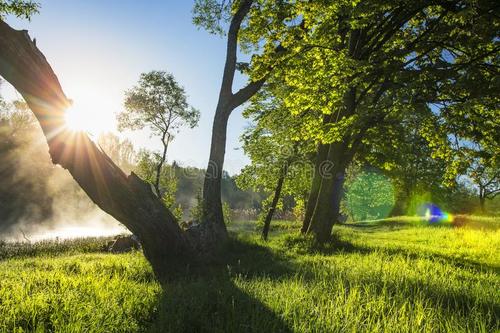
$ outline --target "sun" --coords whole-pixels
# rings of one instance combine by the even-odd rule
[[[73,105],[67,109],[66,108],[65,115],[65,125],[69,130],[77,132],[86,132],[90,130],[89,121],[86,116],[84,111]]]
[[[65,110],[64,118],[65,122],[65,129],[74,132],[81,132],[95,136],[112,131],[116,129],[115,117],[113,113],[108,111],[113,106],[106,105],[105,101],[95,97],[93,98],[84,99],[78,102],[72,101],[72,105]]]
[[[109,120],[103,116],[103,112],[100,112],[99,109],[94,106],[90,106],[77,104],[74,104],[65,110],[65,126],[68,130],[76,132],[84,132],[88,134],[96,135],[111,130],[112,127]]]

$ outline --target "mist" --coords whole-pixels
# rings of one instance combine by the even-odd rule
[[[58,166],[52,164],[44,136],[34,118],[22,105],[12,106],[4,103],[0,109],[0,240],[15,241],[36,241],[53,238],[71,238],[93,236],[108,236],[127,232],[123,226],[110,216],[100,210],[85,194],[67,171]]]

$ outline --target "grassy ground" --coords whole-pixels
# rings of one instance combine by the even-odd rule
[[[467,227],[455,228],[451,225],[428,225],[403,219],[339,226],[335,227],[336,242],[319,249],[307,238],[297,236],[297,225],[289,222],[276,223],[270,240],[267,244],[260,240],[252,222],[235,223],[230,227],[239,235],[233,237],[220,264],[193,271],[179,271],[179,277],[163,285],[157,283],[148,264],[140,252],[116,255],[101,252],[105,239],[62,243],[46,243],[33,246],[0,244],[0,332],[142,332],[248,332],[357,332],[361,331],[416,332],[494,332],[500,330],[500,230],[496,227]]]

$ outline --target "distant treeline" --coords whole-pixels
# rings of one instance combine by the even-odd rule
[[[48,148],[41,131],[33,116],[22,102],[9,103],[0,99],[0,233],[19,232],[30,229],[30,225],[49,225],[62,219],[71,220],[84,219],[87,215],[96,210],[95,206],[72,178],[66,170],[52,164],[48,152]],[[176,161],[164,166],[164,173],[168,179],[167,184],[174,184],[174,204],[182,209],[184,219],[190,219],[190,211],[197,203],[196,199],[203,185],[204,169],[180,166]],[[142,150],[138,152],[128,140],[122,140],[114,134],[108,133],[97,138],[99,145],[126,172],[135,172],[141,174],[141,158],[146,154],[154,157],[153,153]],[[224,172],[222,183],[222,198],[235,213],[255,217],[260,208],[264,194],[238,188],[234,177]]]
[[[50,225],[58,221],[75,221],[87,219],[97,208],[75,182],[66,170],[52,164],[49,157],[48,148],[38,124],[22,102],[7,103],[0,99],[0,233],[20,232],[33,226]],[[347,175],[346,188],[342,205],[342,213],[353,220],[380,218],[392,215],[416,214],[421,203],[432,202],[449,211],[460,213],[471,213],[479,211],[477,196],[473,188],[462,182],[453,188],[439,187],[431,173],[423,173],[418,183],[419,189],[409,192],[401,181],[405,175],[398,177],[374,167],[367,167],[365,162],[352,164]],[[162,185],[172,192],[170,206],[175,207],[183,220],[192,220],[192,211],[198,205],[205,173],[203,169],[180,165],[174,161],[163,166]],[[243,183],[253,174],[230,175],[224,171],[222,181],[222,199],[231,210],[235,219],[256,219],[265,209],[271,190],[258,184],[241,188],[236,182]],[[100,147],[126,172],[135,172],[148,181],[154,169],[156,153],[144,150],[137,151],[129,140],[123,140],[110,132],[97,138]],[[284,195],[274,218],[302,218],[307,189],[303,190],[308,182],[301,173],[294,173],[296,185]],[[487,202],[488,213],[500,214],[500,198]],[[408,178],[414,182],[416,173],[412,171]],[[427,170],[441,170],[432,165]],[[425,169],[421,167],[418,172],[422,173]]]

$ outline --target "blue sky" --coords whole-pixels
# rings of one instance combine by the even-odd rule
[[[165,70],[171,72],[186,90],[191,104],[202,112],[198,129],[182,129],[169,148],[169,162],[175,160],[184,165],[206,167],[210,142],[212,121],[217,99],[225,57],[225,39],[211,35],[193,25],[191,19],[193,1],[185,0],[150,1],[124,0],[87,0],[83,1],[69,0],[40,0],[41,8],[39,14],[34,16],[30,22],[10,17],[6,21],[16,29],[27,29],[56,72],[68,97],[74,99],[80,110],[86,113],[85,120],[95,124],[96,131],[116,129],[115,114],[122,110],[123,92],[135,84],[141,73],[153,70]],[[225,168],[233,175],[249,161],[240,148],[239,136],[249,123],[241,115],[241,110],[237,109],[233,113],[229,121]],[[147,132],[123,133],[138,147],[158,149],[160,145],[157,138],[150,138]],[[236,77],[234,91],[245,83],[245,77]],[[12,97],[12,91],[7,86],[2,93],[7,97]]]

